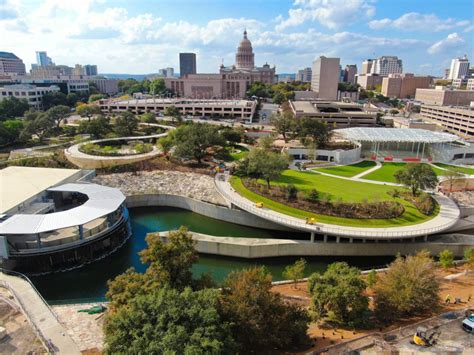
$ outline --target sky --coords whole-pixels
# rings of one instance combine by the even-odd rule
[[[35,60],[35,51],[46,51],[56,64],[97,64],[100,73],[124,73],[137,74],[156,73],[160,68],[173,67],[179,72],[179,52],[195,52],[197,56],[197,70],[201,73],[216,73],[221,64],[234,65],[236,49],[245,28],[253,45],[256,65],[268,63],[277,67],[277,73],[291,73],[308,66],[319,56],[340,57],[342,65],[355,64],[360,68],[363,60],[384,55],[396,55],[403,60],[404,72],[441,76],[453,57],[466,55],[474,61],[474,0],[204,0],[43,0],[0,0],[0,51],[10,51],[22,58],[28,69]]]

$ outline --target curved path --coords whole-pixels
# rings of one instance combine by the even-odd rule
[[[150,159],[160,154],[161,150],[154,146],[152,151],[147,153],[121,156],[100,156],[87,154],[80,151],[81,146],[88,143],[97,143],[113,141],[128,140],[136,140],[165,137],[168,133],[163,133],[144,136],[134,136],[126,137],[108,138],[83,142],[79,143],[68,148],[65,151],[66,158],[72,163],[77,166],[84,169],[88,169],[103,168],[112,166],[129,164]],[[156,124],[145,124],[145,125],[163,128],[167,130],[173,129],[176,127]]]
[[[10,275],[0,271],[0,283],[4,284],[7,288],[11,290],[21,307],[26,316],[39,333],[43,340],[53,353],[64,354],[81,354],[78,346],[67,333],[65,329],[59,322],[54,313],[31,283],[27,279],[17,276]]]
[[[217,174],[215,180],[216,188],[229,203],[255,215],[281,225],[303,231],[320,234],[347,237],[355,237],[365,239],[399,239],[415,237],[438,233],[447,230],[456,224],[460,217],[460,211],[456,204],[446,196],[438,194],[434,196],[440,206],[440,211],[438,215],[430,220],[419,224],[397,227],[376,228],[364,227],[341,226],[323,223],[317,223],[313,225],[306,224],[305,220],[294,217],[265,208],[257,208],[254,203],[238,194],[232,187],[228,181],[228,175],[221,174]]]

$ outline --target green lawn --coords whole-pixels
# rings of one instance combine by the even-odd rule
[[[314,168],[313,170],[317,172],[322,172],[339,176],[348,177],[352,177],[361,173],[368,170],[376,165],[376,163],[372,161],[363,161],[355,164],[323,168]]]
[[[230,147],[228,148],[231,159],[229,160],[234,161],[236,161],[242,159],[246,156],[248,155],[249,151],[247,148],[241,145],[235,145],[237,146]]]
[[[379,181],[386,182],[397,183],[397,182],[394,176],[396,172],[404,168],[407,163],[403,163],[383,162],[382,167],[374,171],[373,172],[362,177],[363,179]],[[437,176],[443,175],[446,171],[432,167]]]
[[[307,191],[315,188],[322,194],[330,196],[333,201],[339,199],[349,202],[359,202],[365,199],[372,200],[396,200],[405,206],[405,212],[399,218],[393,219],[356,219],[319,215],[290,207],[261,196],[249,190],[244,187],[240,178],[232,176],[231,183],[235,190],[243,196],[254,202],[263,202],[265,207],[286,214],[303,219],[307,217],[315,217],[319,222],[346,226],[373,227],[379,227],[400,226],[421,223],[434,217],[437,213],[432,216],[427,217],[422,214],[411,204],[401,199],[395,199],[386,193],[394,187],[360,182],[330,177],[319,174],[308,172],[301,172],[287,169],[277,181],[272,182],[273,185],[284,184],[293,184],[301,191]]]
[[[433,164],[442,168],[470,175],[474,175],[474,168],[469,168],[458,166],[441,163],[435,163]],[[447,172],[443,172],[444,174]]]

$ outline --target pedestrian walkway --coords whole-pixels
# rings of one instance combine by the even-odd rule
[[[439,194],[434,196],[440,207],[440,211],[438,215],[430,220],[418,224],[396,227],[377,228],[344,226],[322,223],[317,223],[313,225],[307,224],[304,219],[294,217],[265,208],[259,208],[251,201],[238,194],[232,187],[228,181],[228,176],[223,174],[217,174],[215,180],[216,188],[228,202],[248,212],[260,217],[278,224],[299,230],[314,233],[348,237],[354,237],[366,239],[401,239],[421,236],[425,236],[445,231],[454,226],[460,218],[460,211],[455,202],[443,195]]]
[[[77,345],[67,333],[65,329],[60,323],[56,317],[55,313],[51,309],[31,283],[25,278],[19,276],[15,276],[0,272],[0,282],[11,290],[21,307],[26,317],[38,331],[44,342],[52,348],[53,353],[62,354],[81,354]]]
[[[379,161],[375,161],[376,165],[374,167],[360,173],[352,177],[354,179],[360,179],[360,178],[373,172],[376,170],[380,169],[382,166],[382,165]]]

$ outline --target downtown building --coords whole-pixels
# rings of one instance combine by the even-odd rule
[[[319,99],[331,100],[333,101],[337,100],[338,94],[338,87],[340,72],[340,58],[328,58],[324,56],[321,56],[313,62],[312,73],[311,90],[316,93]]]
[[[0,76],[22,75],[26,75],[26,69],[24,64],[22,60],[14,54],[9,52],[0,52]]]
[[[31,107],[37,110],[43,110],[43,97],[46,93],[59,92],[60,88],[56,85],[46,86],[48,87],[22,84],[16,84],[14,85],[6,85],[0,88],[0,101],[7,98],[12,97],[19,99],[25,99]]]
[[[390,74],[382,79],[382,87],[381,91],[382,95],[392,98],[414,98],[417,89],[425,88],[429,88],[433,78],[426,76],[416,76],[413,74],[405,73],[407,74]]]
[[[310,83],[312,79],[312,68],[308,67],[300,70],[299,69],[296,75],[296,81],[307,82],[305,83]]]
[[[178,96],[195,99],[238,99],[246,97],[246,93],[250,86],[255,82],[262,82],[268,84],[274,84],[276,79],[275,68],[267,64],[257,68],[254,63],[254,55],[252,46],[250,41],[247,37],[247,32],[244,30],[244,35],[238,47],[236,55],[236,64],[229,67],[221,66],[218,74],[187,74],[178,78],[165,78],[165,86]]]
[[[180,71],[180,77],[184,77],[187,75],[192,74],[196,74],[197,72],[196,59],[196,54],[194,53],[180,53],[179,55]]]

